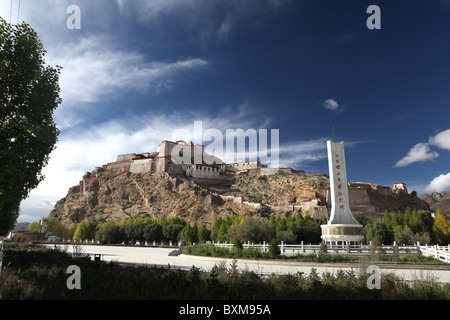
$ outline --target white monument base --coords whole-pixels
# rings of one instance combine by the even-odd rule
[[[327,224],[325,225],[321,225],[322,230],[322,234],[321,238],[328,244],[334,244],[338,245],[343,244],[359,244],[360,241],[364,239],[363,230],[363,226],[358,224]]]

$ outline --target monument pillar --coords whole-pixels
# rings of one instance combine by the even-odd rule
[[[327,140],[328,159],[330,180],[331,212],[327,225],[321,225],[322,233],[321,238],[328,244],[358,244],[364,238],[363,233],[363,228],[352,215],[349,204],[348,191],[348,186],[344,147],[344,142],[336,143]]]

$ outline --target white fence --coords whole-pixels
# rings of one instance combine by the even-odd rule
[[[431,246],[421,246],[418,244],[419,247],[422,254],[422,255],[426,256],[433,257],[447,263],[450,263],[450,245],[446,246],[441,246],[437,245]]]
[[[418,243],[417,245],[412,245],[408,246],[404,245],[400,246],[395,244],[391,245],[384,245],[380,246],[381,251],[380,253],[385,256],[394,256],[408,254],[431,256],[445,262],[450,263],[450,246],[422,246]],[[325,249],[327,254],[341,254],[364,255],[369,255],[373,245],[353,245],[327,245]],[[285,244],[282,242],[278,246],[282,255],[313,254],[319,253],[321,246],[301,243],[302,244]],[[251,248],[259,250],[263,252],[268,252],[269,248],[269,244],[264,242],[263,244],[254,244],[249,242],[243,244],[243,248]],[[217,243],[211,242],[212,245],[219,247],[233,248],[233,244],[225,242],[222,243],[218,242]]]
[[[168,247],[179,247],[179,242],[169,241],[140,241],[138,240],[133,243],[127,243],[123,242],[116,245],[130,245],[139,246]],[[52,243],[81,245],[88,244],[101,245],[100,241],[92,239],[85,239],[81,240],[75,239],[60,239],[56,240],[50,239],[46,242]]]

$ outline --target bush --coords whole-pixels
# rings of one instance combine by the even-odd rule
[[[239,240],[241,239],[235,239],[234,243],[233,244],[233,249],[237,250],[240,251],[238,250],[243,250],[243,245],[241,241]]]
[[[32,299],[61,300],[65,299],[82,300],[105,299],[109,300],[128,299],[151,299],[186,300],[214,300],[223,299],[227,300],[310,299],[439,299],[450,300],[450,285],[437,283],[430,279],[422,279],[406,285],[394,276],[382,276],[381,290],[369,290],[366,285],[368,274],[364,272],[358,273],[354,271],[339,271],[335,274],[325,273],[321,275],[314,269],[307,275],[301,273],[282,275],[258,276],[255,272],[239,268],[236,260],[228,267],[222,263],[212,268],[211,272],[204,272],[194,266],[188,271],[165,268],[134,266],[124,267],[114,263],[95,262],[87,258],[74,258],[63,252],[44,248],[24,247],[12,247],[5,247],[4,266],[0,283],[0,291],[1,299]],[[69,290],[66,286],[67,275],[66,268],[70,265],[78,265],[82,271],[82,290]],[[198,250],[208,249],[231,253],[229,249],[204,246]],[[251,255],[256,254],[255,250],[241,250]],[[323,255],[331,259],[337,256]]]
[[[272,257],[276,257],[280,255],[280,250],[278,246],[278,241],[275,239],[273,239],[269,244],[269,255]]]

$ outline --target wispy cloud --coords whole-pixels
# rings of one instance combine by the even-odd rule
[[[286,6],[292,0],[266,0],[252,1],[230,0],[224,1],[216,0],[120,0],[115,0],[120,13],[122,15],[133,17],[141,24],[146,25],[158,25],[169,16],[175,20],[177,24],[181,25],[190,41],[202,42],[215,41],[226,41],[234,30],[235,25],[241,23],[247,23],[251,19],[253,24],[258,18],[263,17],[267,14],[275,12]]]
[[[217,33],[218,33],[218,36],[219,40],[223,41],[227,40],[228,37],[231,32],[232,26],[232,19],[230,14],[228,14],[225,18],[223,22],[221,24]]]
[[[71,126],[82,120],[79,113],[91,107],[90,103],[95,103],[101,101],[111,101],[119,95],[125,92],[137,92],[141,94],[156,94],[173,89],[176,84],[179,75],[199,70],[209,65],[206,60],[199,58],[188,58],[177,61],[147,61],[144,55],[137,52],[120,50],[115,44],[114,39],[104,36],[95,36],[91,35],[76,42],[53,48],[47,59],[50,64],[64,66],[60,77],[61,95],[64,102],[55,115],[57,122],[62,129]]]
[[[175,76],[184,71],[191,71],[208,65],[208,61],[198,58],[190,58],[179,61],[167,62],[151,61],[147,62],[144,55],[134,51],[123,51],[115,47],[112,39],[99,36],[90,36],[70,45],[65,45],[54,49],[48,59],[49,61],[64,67],[60,80],[62,96],[65,103],[73,104],[81,102],[95,102],[106,97],[112,98],[119,90],[134,90],[143,93],[148,92],[157,93],[171,88]]]
[[[326,143],[327,139],[323,138],[308,140],[291,142],[280,145],[280,167],[291,167],[295,169],[299,169],[304,167],[308,163],[325,159],[327,158],[327,150]]]

